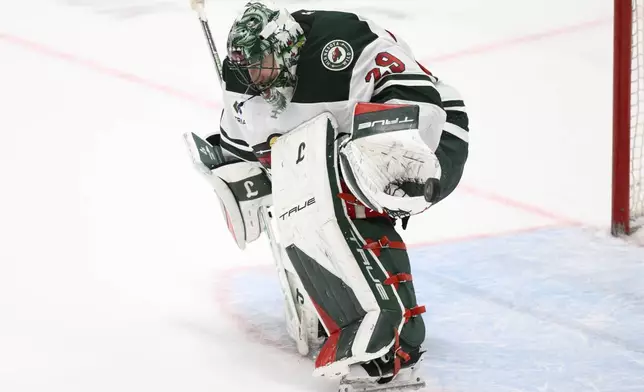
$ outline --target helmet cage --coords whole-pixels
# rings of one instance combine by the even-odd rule
[[[289,73],[288,69],[284,66],[280,66],[276,58],[271,66],[267,66],[263,65],[265,56],[277,55],[269,49],[261,52],[261,56],[251,59],[247,59],[242,50],[231,50],[229,53],[230,66],[239,82],[250,89],[260,93],[264,92],[274,86],[282,79],[284,75]],[[264,83],[257,83],[252,80],[249,70],[256,70],[260,73],[268,69],[271,74],[275,73],[275,77]]]
[[[283,111],[293,95],[297,84],[296,67],[300,50],[306,40],[301,27],[286,9],[274,9],[261,1],[252,1],[245,6],[243,13],[235,21],[228,35],[227,50],[230,69],[241,84],[247,87],[251,94],[260,95],[279,112]]]

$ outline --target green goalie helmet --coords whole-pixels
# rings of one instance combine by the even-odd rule
[[[264,2],[251,2],[246,4],[242,12],[234,22],[228,36],[227,49],[229,61],[232,69],[239,80],[245,85],[249,87],[249,92],[261,95],[265,100],[273,105],[279,113],[283,110],[292,97],[297,81],[295,74],[295,70],[300,50],[304,43],[305,39],[302,28],[285,9],[277,9]],[[263,78],[257,78],[257,74],[262,74]]]

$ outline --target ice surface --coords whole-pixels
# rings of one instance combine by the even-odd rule
[[[420,303],[427,306],[425,317],[428,333],[425,343],[426,355],[424,369],[430,390],[451,391],[638,391],[644,384],[644,343],[641,332],[644,328],[644,296],[640,286],[644,275],[644,249],[628,246],[611,238],[581,229],[544,229],[528,233],[439,245],[415,247],[411,252],[414,281]],[[283,320],[280,303],[273,300],[278,297],[279,288],[269,268],[259,267],[255,269],[230,270],[222,291],[233,289],[236,295],[225,302],[223,309],[229,316],[241,320],[242,328],[253,341],[290,354],[295,353],[294,345],[283,331]]]

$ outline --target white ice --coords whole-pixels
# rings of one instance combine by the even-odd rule
[[[213,194],[192,167],[180,136],[185,132],[208,133],[218,127],[220,90],[201,30],[186,0],[35,0],[0,3],[0,392],[253,391],[334,391],[334,383],[311,377],[312,361],[298,356],[284,333],[281,304],[266,243],[260,240],[243,253],[237,250],[225,227]],[[611,152],[612,0],[357,1],[284,1],[288,9],[327,8],[361,12],[407,40],[416,50],[418,59],[440,77],[462,90],[471,118],[471,153],[461,187],[445,201],[412,222],[404,237],[410,245],[418,296],[427,304],[427,391],[497,392],[506,391],[644,391],[644,250],[609,236]],[[228,27],[243,0],[208,1],[210,22],[219,48],[223,48]]]

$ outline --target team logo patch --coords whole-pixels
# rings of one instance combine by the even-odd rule
[[[242,115],[242,107],[244,103],[245,102],[240,103],[239,101],[235,101],[233,105],[233,108],[235,112],[234,116],[238,123],[246,125],[245,124],[247,123],[243,120]]]
[[[340,71],[349,67],[352,62],[354,55],[352,47],[344,40],[333,40],[325,45],[322,51],[321,60],[324,66],[331,71]]]

